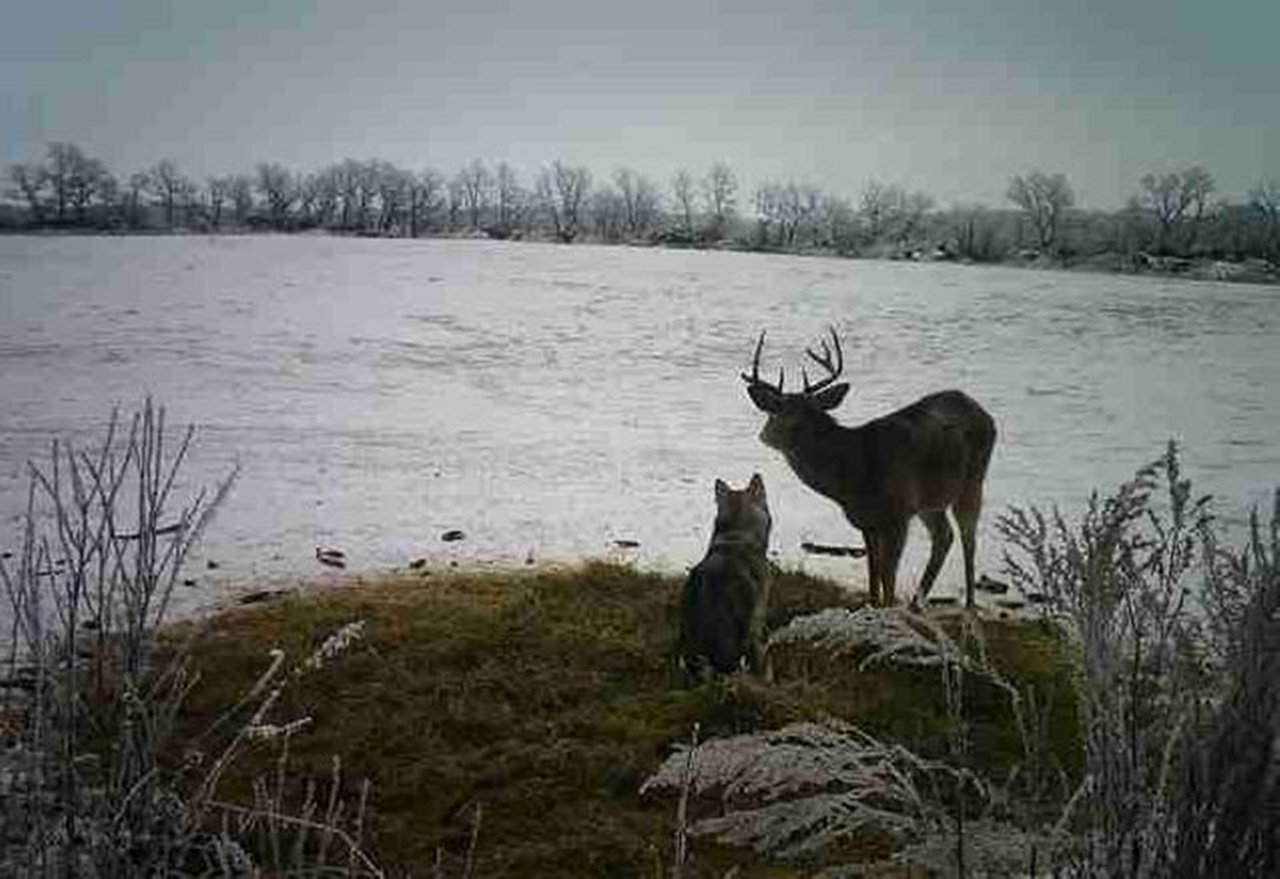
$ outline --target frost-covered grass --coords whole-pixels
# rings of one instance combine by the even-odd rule
[[[476,876],[654,875],[670,866],[674,802],[658,793],[640,795],[641,784],[696,724],[707,742],[840,716],[889,741],[904,742],[921,755],[945,757],[947,703],[937,670],[886,662],[859,670],[857,658],[834,658],[830,651],[792,644],[779,652],[775,684],[735,678],[684,691],[673,686],[672,663],[681,579],[595,562],[574,567],[510,572],[396,577],[346,590],[328,590],[226,614],[194,649],[195,666],[206,670],[206,684],[190,700],[187,721],[196,729],[261,669],[271,646],[302,654],[343,621],[364,619],[364,636],[332,671],[291,688],[278,705],[284,715],[313,717],[308,733],[292,741],[290,759],[299,787],[308,775],[324,777],[331,754],[342,753],[348,774],[371,779],[373,827],[385,864],[409,869],[441,861],[459,870],[471,843],[477,806],[483,816],[474,850]],[[1059,642],[1036,623],[983,622],[995,663],[1043,692],[1057,692],[1055,760],[1069,775],[1078,771],[1072,704],[1060,696]],[[1002,774],[1023,755],[1009,701],[995,688],[974,685],[965,694],[975,736],[974,763],[985,771]],[[773,624],[828,608],[856,609],[859,603],[834,583],[783,571],[774,586]],[[695,843],[698,875],[719,875],[735,863],[749,876],[790,875],[749,847],[719,847],[702,838]],[[225,781],[232,793],[269,765],[266,752]],[[894,839],[871,832],[858,842],[867,856],[891,851]],[[690,808],[699,821],[709,806],[698,800]]]

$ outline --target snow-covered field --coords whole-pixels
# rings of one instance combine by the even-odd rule
[[[765,479],[775,520],[773,547],[784,560],[851,576],[854,563],[804,557],[800,542],[858,543],[832,504],[808,491],[756,436],[762,422],[739,380],[759,329],[769,329],[765,368],[797,376],[803,353],[834,322],[845,342],[850,397],[836,415],[846,422],[881,414],[933,389],[962,387],[995,414],[1001,433],[989,479],[986,526],[1010,503],[1075,506],[1094,486],[1110,487],[1159,453],[1171,436],[1183,442],[1188,473],[1234,517],[1280,480],[1280,299],[1273,288],[1046,272],[721,253],[461,241],[410,241],[264,237],[0,238],[0,549],[12,548],[25,495],[24,461],[46,454],[51,436],[94,437],[113,406],[134,407],[148,391],[167,406],[171,423],[196,422],[199,432],[189,475],[208,482],[238,459],[244,475],[198,553],[192,571],[203,583],[183,600],[192,605],[248,578],[319,574],[315,546],[344,548],[354,571],[371,571],[426,556],[433,564],[618,555],[675,571],[701,557],[711,525],[715,476],[740,486],[757,470]],[[905,577],[912,584],[923,561],[924,532],[912,535]],[[956,551],[944,571],[938,592],[957,590],[961,565]],[[999,550],[989,538],[979,550],[983,568],[998,568]],[[457,528],[467,539],[442,543],[441,532]],[[616,539],[639,541],[639,549],[617,550]]]

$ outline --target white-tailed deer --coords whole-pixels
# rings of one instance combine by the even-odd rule
[[[932,547],[916,601],[926,598],[954,540],[946,510],[954,512],[963,546],[967,606],[973,606],[975,581],[974,564],[976,529],[982,505],[984,479],[996,438],[995,421],[977,402],[956,389],[928,395],[906,407],[855,427],[841,426],[828,412],[841,403],[849,389],[848,383],[835,383],[843,370],[843,355],[835,328],[831,329],[834,351],[824,339],[822,356],[807,348],[805,353],[828,373],[812,385],[803,369],[804,390],[786,394],[782,370],[776,386],[760,378],[759,370],[765,335],[762,331],[756,346],[751,375],[741,374],[752,402],[769,416],[760,434],[761,441],[782,453],[795,473],[806,485],[835,502],[852,525],[862,532],[867,551],[870,593],[873,604],[893,605],[896,575],[912,516],[919,516],[930,533]]]

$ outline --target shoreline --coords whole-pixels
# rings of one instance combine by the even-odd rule
[[[0,237],[59,238],[63,237],[144,238],[173,237],[323,237],[341,239],[402,241],[475,241],[567,247],[596,246],[649,250],[694,251],[822,258],[854,262],[946,264],[969,267],[993,267],[1131,277],[1143,277],[1198,282],[1280,286],[1280,265],[1257,257],[1235,260],[1200,257],[1163,256],[1142,251],[1130,253],[1111,251],[1069,258],[1021,257],[1015,253],[1004,259],[984,261],[937,255],[918,250],[899,256],[845,254],[833,249],[791,249],[755,246],[728,241],[693,244],[672,244],[659,241],[605,241],[589,239],[566,243],[543,237],[496,238],[479,233],[467,233],[409,236],[371,234],[324,229],[281,230],[223,229],[124,230],[65,228],[0,228]]]

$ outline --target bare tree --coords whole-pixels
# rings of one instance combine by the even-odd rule
[[[831,248],[841,254],[850,254],[856,251],[857,245],[856,238],[857,228],[856,213],[847,198],[831,194],[823,194],[818,209],[818,221],[814,230],[821,230],[821,241],[815,239],[815,244]]]
[[[151,176],[145,172],[135,172],[128,178],[124,200],[125,223],[132,228],[141,228],[145,223],[145,216],[143,200],[150,192],[152,185]]]
[[[465,213],[465,197],[461,183],[456,175],[447,183],[446,193],[447,227],[451,232],[460,229],[462,222],[462,218]]]
[[[421,230],[429,230],[434,227],[445,206],[445,183],[442,175],[428,168],[414,178],[409,193],[409,233],[411,237],[417,237]]]
[[[357,229],[363,231],[368,229],[373,212],[373,206],[378,194],[378,179],[379,175],[377,163],[372,161],[354,163],[354,194],[355,198],[354,215],[354,221]]]
[[[758,216],[757,236],[760,244],[790,249],[797,247],[807,238],[812,245],[821,237],[821,212],[823,195],[817,187],[799,184],[791,181],[785,183],[769,182],[758,188],[754,199]]]
[[[199,184],[189,178],[184,177],[180,183],[177,195],[177,201],[181,208],[184,224],[189,227],[196,227],[206,222],[204,203],[204,194]]]
[[[243,226],[248,223],[253,213],[254,208],[253,189],[253,181],[248,175],[238,174],[231,177],[231,197],[236,225]]]
[[[297,218],[296,224],[305,227],[326,227],[330,225],[336,211],[339,196],[334,167],[329,167],[300,178],[297,182],[298,199],[296,212]]]
[[[283,230],[289,227],[291,209],[298,196],[298,189],[292,172],[281,164],[264,162],[256,165],[257,187],[264,200],[272,227]]]
[[[15,163],[8,168],[8,175],[13,187],[12,193],[26,201],[31,221],[38,226],[45,222],[45,211],[44,192],[48,183],[47,171],[40,163]]]
[[[1074,192],[1065,174],[1060,173],[1048,174],[1037,169],[1025,175],[1012,178],[1007,193],[1007,198],[1014,203],[1026,214],[1036,232],[1038,245],[1042,252],[1050,252],[1057,242],[1059,226],[1063,213],[1074,205]]]
[[[1272,262],[1280,262],[1280,180],[1270,180],[1259,184],[1249,195],[1249,206],[1260,219],[1263,233],[1262,250]]]
[[[923,229],[924,219],[934,205],[934,198],[927,193],[920,191],[908,193],[902,205],[895,230],[897,241],[900,247],[905,248],[912,246],[917,243]]]
[[[660,197],[657,189],[650,180],[628,168],[618,168],[613,175],[613,184],[622,202],[623,214],[623,222],[627,233],[633,237],[644,237],[656,223],[660,209]]]
[[[570,165],[558,159],[550,168],[544,168],[538,177],[537,196],[539,204],[550,223],[556,238],[563,243],[570,243],[576,239],[580,231],[582,210],[591,189],[591,174],[585,167]]]
[[[342,230],[351,229],[356,215],[361,168],[359,163],[351,159],[347,159],[331,169],[338,195],[341,201],[341,211],[339,217],[339,225]]]
[[[763,184],[757,188],[754,199],[757,220],[756,233],[756,244],[760,247],[770,247],[776,243],[780,244],[783,237],[783,219],[782,186],[771,182]]]
[[[459,171],[456,178],[458,189],[467,220],[469,229],[475,231],[481,228],[493,188],[493,177],[481,159],[476,159]]]
[[[374,162],[377,173],[379,212],[377,227],[379,234],[388,234],[402,226],[410,195],[409,191],[413,181],[411,173],[384,161]]]
[[[71,201],[71,192],[77,176],[81,174],[86,157],[79,147],[73,144],[62,142],[55,142],[48,145],[45,169],[51,191],[54,220],[60,224],[67,221],[67,211]]]
[[[809,209],[812,204],[811,194],[808,187],[803,187],[793,182],[789,182],[780,189],[779,200],[782,222],[783,243],[789,248],[794,248],[803,231],[810,222]]]
[[[610,186],[605,186],[592,192],[589,202],[592,229],[596,237],[608,243],[615,243],[621,241],[626,228],[626,212],[625,201],[622,195]]]
[[[894,184],[887,185],[872,179],[865,186],[859,199],[859,213],[870,241],[874,243],[880,240],[884,235],[898,204],[906,197],[901,186]]]
[[[671,186],[678,233],[687,240],[692,240],[695,235],[695,226],[696,212],[695,205],[694,184],[691,174],[685,169],[679,169],[672,177]]]
[[[94,193],[99,209],[99,225],[106,226],[118,226],[124,222],[120,181],[112,174],[107,172],[97,178]]]
[[[990,262],[998,260],[1002,254],[999,239],[999,224],[997,219],[989,209],[982,205],[960,205],[951,211],[947,219],[955,241],[955,255],[962,259],[977,262]]]
[[[222,218],[224,207],[230,198],[232,187],[232,179],[228,176],[211,176],[207,179],[206,188],[209,222],[214,231],[221,227]]]
[[[730,224],[736,213],[736,197],[738,186],[736,177],[730,167],[724,162],[718,162],[712,165],[703,181],[703,195],[706,206],[707,222],[706,236],[712,241],[722,239],[729,230]]]
[[[337,198],[342,205],[338,215],[338,225],[345,230],[364,230],[369,227],[373,213],[373,207],[379,192],[379,172],[378,163],[373,161],[364,162],[348,158],[328,169]]]
[[[333,224],[340,196],[339,182],[334,166],[329,166],[310,176],[308,185],[313,194],[312,220],[317,227],[328,228]]]
[[[1164,174],[1146,174],[1140,180],[1140,190],[1136,200],[1157,223],[1157,248],[1161,253],[1174,252],[1190,253],[1194,248],[1201,225],[1208,219],[1212,209],[1211,197],[1215,189],[1215,182],[1210,172],[1202,166],[1197,165]]]
[[[500,238],[510,238],[522,223],[526,200],[527,198],[514,169],[506,162],[500,162],[496,167],[494,190],[494,204],[495,218],[490,234]]]
[[[166,228],[174,228],[177,219],[176,213],[186,181],[173,160],[166,158],[158,162],[150,172],[152,187],[164,212]]]

